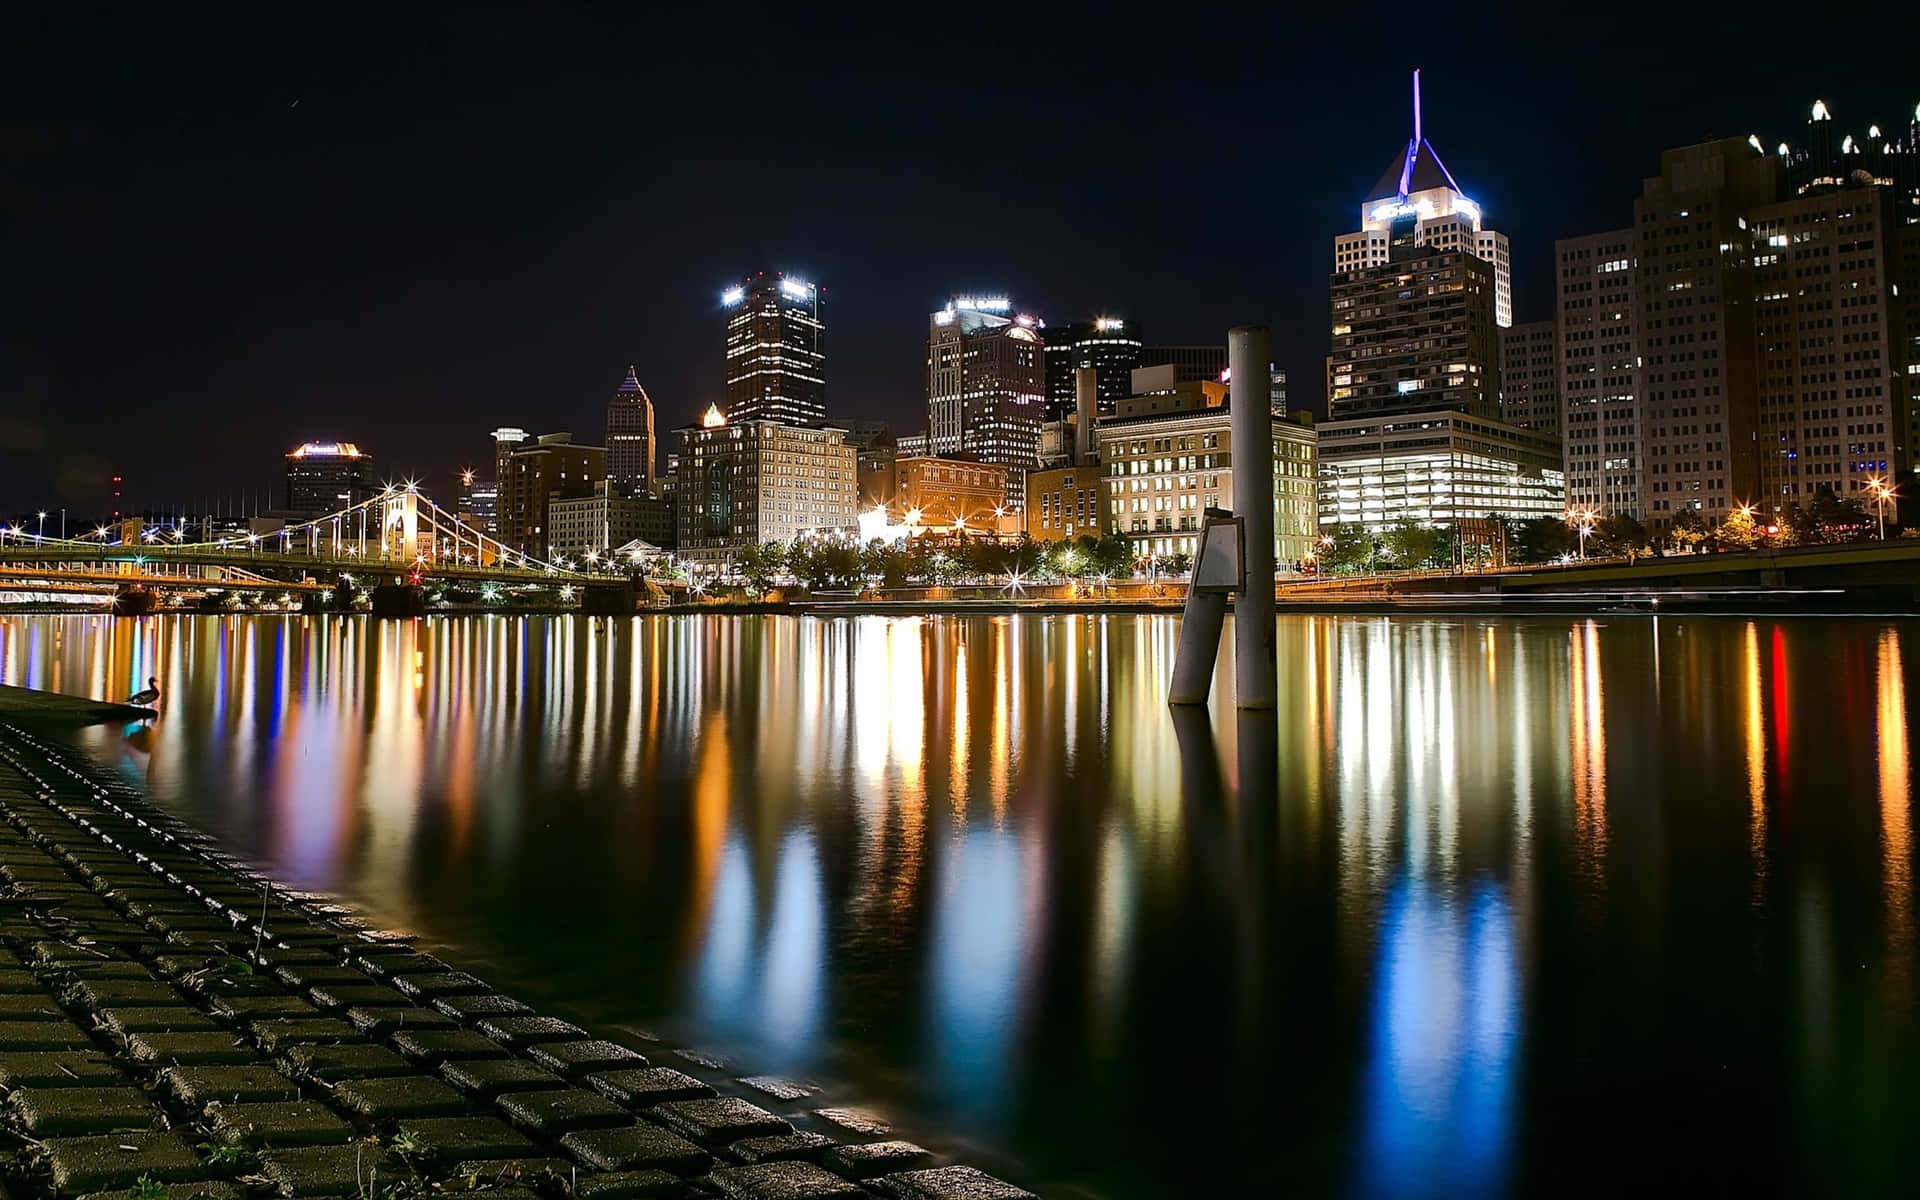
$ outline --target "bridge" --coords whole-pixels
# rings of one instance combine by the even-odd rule
[[[573,588],[619,584],[617,564],[597,560],[580,564],[537,558],[514,549],[409,488],[395,487],[336,512],[269,531],[194,539],[186,526],[149,526],[133,520],[73,538],[47,537],[16,528],[0,530],[0,590],[56,594],[171,594],[191,596],[215,592],[256,591],[304,597],[330,593],[341,580],[416,588],[428,581],[481,586]]]

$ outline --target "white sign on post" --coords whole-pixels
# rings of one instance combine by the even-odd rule
[[[1238,517],[1210,519],[1203,527],[1199,552],[1192,574],[1190,587],[1196,591],[1239,591],[1242,585],[1242,559],[1243,521]]]

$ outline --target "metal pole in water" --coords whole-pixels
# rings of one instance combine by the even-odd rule
[[[1229,331],[1231,465],[1233,510],[1243,522],[1242,568],[1244,584],[1235,597],[1235,663],[1238,708],[1274,708],[1277,702],[1275,603],[1273,451],[1270,333],[1266,326],[1240,326]]]

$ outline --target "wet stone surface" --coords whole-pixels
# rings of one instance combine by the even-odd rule
[[[818,1109],[834,1136],[800,1128],[727,1090],[744,1089],[784,1105],[805,1101],[811,1085],[768,1075],[713,1080],[648,1063],[647,1056],[489,990],[485,982],[401,941],[360,931],[337,906],[305,902],[207,855],[208,841],[130,797],[76,782],[19,784],[36,769],[62,770],[41,746],[24,758],[20,732],[0,722],[0,1087],[0,1118],[37,1143],[0,1200],[88,1196],[121,1200],[137,1181],[168,1186],[167,1200],[256,1200],[262,1194],[349,1199],[444,1191],[475,1200],[761,1197],[770,1200],[886,1195],[921,1200],[1012,1200],[1027,1194],[978,1172],[942,1167],[912,1143],[850,1144],[886,1133],[884,1120],[856,1109]],[[662,1047],[692,1069],[726,1071],[722,1056]],[[257,1154],[257,1170],[235,1164],[233,1151]],[[265,897],[267,937],[255,940]]]

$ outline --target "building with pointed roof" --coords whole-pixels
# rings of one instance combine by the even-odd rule
[[[608,402],[606,413],[606,444],[608,476],[612,495],[627,499],[643,499],[656,495],[655,463],[657,459],[653,408],[650,398],[638,381],[635,366],[629,365],[626,375]]]
[[[1494,274],[1494,313],[1497,326],[1504,328],[1513,324],[1509,244],[1504,234],[1483,228],[1481,208],[1465,194],[1424,135],[1419,70],[1413,75],[1411,136],[1360,206],[1361,229],[1336,237],[1334,270],[1342,273],[1387,263],[1394,239],[1443,250],[1461,250],[1488,263]]]

